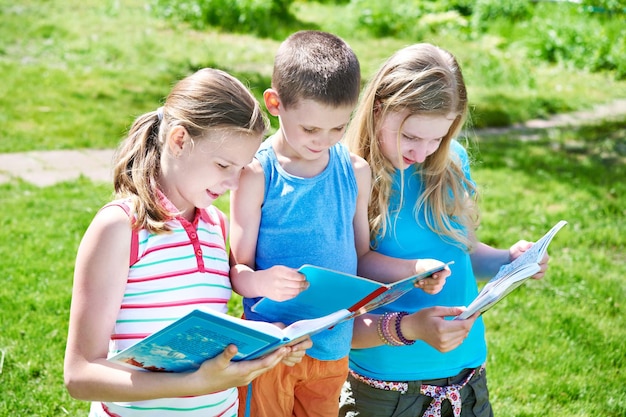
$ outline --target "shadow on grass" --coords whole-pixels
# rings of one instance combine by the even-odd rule
[[[472,122],[475,128],[496,127],[504,127],[531,119],[546,118],[556,114],[567,113],[575,110],[568,102],[550,92],[546,92],[544,96],[540,94],[532,97],[524,96],[515,96],[510,94],[496,93],[486,94],[482,100],[471,111]]]
[[[626,164],[626,119],[578,127],[537,130],[512,131],[508,134],[487,135],[481,136],[478,131],[478,148],[473,150],[481,166],[494,169],[505,168],[534,173],[554,180],[574,181],[582,186],[625,192]]]

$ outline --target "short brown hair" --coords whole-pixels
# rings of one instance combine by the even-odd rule
[[[346,42],[337,36],[326,32],[310,30],[296,32],[288,37],[280,46],[275,57],[272,79],[272,86],[277,92],[284,107],[294,106],[299,100],[310,99],[323,104],[335,107],[356,104],[360,90],[360,65],[355,53]]]

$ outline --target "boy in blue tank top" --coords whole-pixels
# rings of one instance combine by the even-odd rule
[[[238,189],[231,192],[231,277],[233,289],[244,297],[244,314],[247,319],[292,324],[293,317],[266,317],[251,311],[251,307],[261,296],[280,301],[292,298],[308,287],[305,277],[296,270],[304,264],[312,264],[350,274],[357,274],[357,263],[369,256],[375,256],[378,270],[371,273],[370,278],[391,281],[415,274],[433,265],[434,260],[398,260],[370,251],[367,211],[371,181],[369,165],[339,143],[360,93],[360,65],[352,49],[341,39],[331,34],[317,31],[299,31],[282,42],[275,59],[271,88],[264,92],[264,102],[270,114],[279,118],[280,126],[277,132],[263,143],[251,164],[244,169]],[[341,388],[347,376],[353,321],[347,321],[312,337],[313,344],[299,365],[291,367],[280,366],[258,378],[248,387],[241,388],[240,416],[248,412],[255,417],[310,416],[337,417]],[[425,292],[438,292],[450,270],[445,270],[420,283]]]

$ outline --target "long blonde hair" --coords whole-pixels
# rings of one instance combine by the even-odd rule
[[[135,228],[146,228],[155,234],[169,230],[164,224],[177,213],[171,213],[160,204],[157,192],[157,182],[161,173],[160,161],[167,135],[174,126],[183,126],[191,137],[201,140],[208,140],[209,134],[214,129],[225,129],[234,130],[257,140],[266,132],[267,123],[257,100],[239,80],[225,72],[217,69],[205,68],[198,71],[178,82],[167,97],[163,106],[157,110],[139,116],[132,125],[127,136],[118,149],[115,156],[113,177],[116,198],[129,198],[136,215]]]
[[[369,216],[371,239],[374,245],[377,239],[388,233],[387,227],[390,216],[389,203],[392,187],[392,177],[396,169],[382,154],[379,143],[380,125],[388,113],[408,111],[409,115],[445,116],[452,114],[456,116],[447,134],[442,140],[438,149],[421,164],[418,170],[424,181],[424,191],[414,204],[414,213],[417,221],[417,212],[424,208],[427,227],[466,250],[471,250],[471,234],[478,225],[479,217],[475,202],[477,191],[473,183],[467,180],[459,161],[452,158],[450,150],[451,141],[460,133],[467,116],[468,109],[466,89],[461,70],[455,58],[448,52],[431,44],[419,43],[400,49],[386,61],[366,86],[344,139],[351,151],[363,157],[370,165],[373,177],[372,190],[368,212]],[[404,197],[401,189],[401,206]]]

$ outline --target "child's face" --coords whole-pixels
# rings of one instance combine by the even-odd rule
[[[389,160],[395,168],[403,170],[416,163],[420,164],[424,162],[428,156],[434,153],[440,145],[443,137],[447,135],[454,120],[454,116],[440,116],[410,115],[408,111],[388,113],[382,122],[379,137],[380,145],[383,156]]]
[[[341,140],[354,106],[327,106],[312,100],[304,99],[288,109],[281,108],[278,115],[280,119],[281,130],[284,138],[297,158],[308,160],[314,160],[326,155],[327,150]]]
[[[193,145],[190,140],[186,140],[180,156],[172,160],[170,170],[164,175],[167,181],[166,195],[178,209],[187,213],[195,207],[202,208],[208,207],[219,197],[226,192],[237,188],[242,169],[251,162],[254,155],[261,143],[261,137],[252,137],[240,133],[227,130],[215,130],[210,139],[198,138]]]

